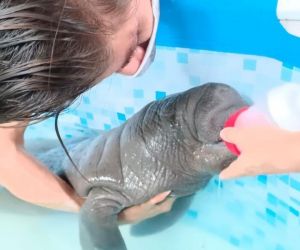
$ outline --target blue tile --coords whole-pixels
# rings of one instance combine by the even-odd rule
[[[285,208],[289,208],[288,204],[283,201],[279,199],[278,200],[278,204],[283,207]]]
[[[298,217],[299,215],[299,211],[292,207],[289,207],[289,211],[293,214]]]
[[[299,182],[296,180],[292,178],[290,178],[290,185],[292,188],[298,190],[296,191],[300,191],[300,182]]]
[[[94,118],[93,114],[89,112],[87,112],[86,115],[87,119],[93,120]]]
[[[260,212],[256,212],[256,215],[264,221],[265,221],[270,224],[272,225],[276,225],[275,224],[276,219],[272,216],[268,214],[263,214]]]
[[[239,239],[235,238],[237,237],[231,236],[229,240],[230,243],[235,246],[239,246],[240,244],[240,243]]]
[[[279,178],[280,180],[286,184],[288,184],[290,179],[290,176],[288,175],[281,175]]]
[[[89,97],[85,96],[83,96],[83,100],[82,98],[84,104],[90,104],[90,100]]]
[[[266,214],[267,214],[272,217],[275,218],[276,217],[276,213],[272,210],[268,208],[266,208]]]
[[[156,98],[155,96],[156,100],[163,100],[166,96],[166,92],[158,91],[155,92]]]
[[[87,119],[81,117],[80,120],[81,125],[86,126],[87,126],[88,122],[87,124]]]
[[[268,193],[267,196],[267,201],[271,204],[276,206],[278,202],[278,198],[273,195],[274,194]]]
[[[190,218],[196,219],[198,216],[198,212],[194,210],[188,210],[187,212],[187,216],[192,217]]]
[[[111,129],[111,125],[109,124],[104,124],[104,130],[107,131]]]
[[[132,107],[125,107],[124,110],[126,114],[130,115],[134,114],[134,108]]]
[[[281,80],[288,82],[290,82],[292,80],[292,76],[293,72],[291,69],[284,67],[282,67],[281,74]]]
[[[186,53],[178,52],[177,55],[177,62],[183,64],[187,64],[188,62],[188,54]]]
[[[121,113],[117,113],[118,120],[121,121],[126,121],[126,117],[125,114]]]
[[[256,70],[256,66],[257,64],[256,60],[250,59],[245,59],[243,63],[243,69],[245,70],[254,71]]]
[[[267,182],[267,176],[265,175],[259,175],[257,178],[259,182],[263,183],[264,184],[268,183]]]
[[[270,225],[275,226],[276,222],[276,218],[272,217],[274,216],[269,216],[269,215],[265,217],[265,219]]]
[[[144,98],[144,90],[140,89],[135,89],[134,88],[133,93],[134,98]]]

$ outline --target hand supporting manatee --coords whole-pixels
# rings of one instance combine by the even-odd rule
[[[126,224],[136,224],[156,216],[159,215],[169,212],[171,210],[176,199],[173,197],[168,197],[168,195],[172,192],[169,191],[158,194],[149,200],[141,204],[130,207],[125,209],[118,214],[118,219],[119,225]]]

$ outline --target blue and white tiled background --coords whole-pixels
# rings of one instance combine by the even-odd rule
[[[172,227],[159,233],[144,237],[131,236],[129,227],[125,226],[122,231],[125,236],[130,249],[139,250],[143,245],[143,250],[191,250],[206,249],[210,250],[225,249],[245,249],[299,250],[300,214],[300,176],[296,174],[275,176],[262,176],[241,179],[220,183],[217,178],[212,181],[206,189],[197,194],[189,208],[181,219]],[[144,76],[137,78],[124,77],[115,75],[82,96],[60,119],[59,126],[65,140],[99,130],[108,130],[122,123],[150,101],[163,98],[167,95],[180,91],[208,82],[221,82],[229,84],[238,90],[243,95],[251,100],[271,87],[293,81],[300,83],[300,68],[292,68],[274,59],[249,55],[222,53],[178,48],[158,47],[156,60]],[[42,123],[29,127],[26,136],[30,139],[55,138],[53,118]],[[56,224],[64,223],[64,219],[60,217]],[[65,240],[60,232],[60,245]],[[44,230],[43,222],[40,222],[40,231]],[[70,227],[69,231],[78,230]],[[78,249],[73,246],[69,249]]]

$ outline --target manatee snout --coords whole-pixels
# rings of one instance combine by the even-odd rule
[[[194,109],[193,116],[194,114],[194,124],[198,140],[204,143],[217,143],[221,141],[220,132],[223,128],[225,123],[229,116],[238,110],[248,105],[243,99],[238,92],[231,87],[227,85],[219,83],[210,83],[203,85],[201,89],[197,92],[193,92],[190,98]]]
[[[221,83],[208,83],[194,89],[190,90],[186,93],[189,99],[184,120],[187,121],[188,126],[191,133],[201,147],[198,150],[200,166],[199,167],[201,172],[208,172],[214,175],[219,173],[237,158],[229,151],[220,137],[220,131],[224,128],[224,124],[231,115],[240,109],[248,105],[243,99],[238,92],[229,86]]]

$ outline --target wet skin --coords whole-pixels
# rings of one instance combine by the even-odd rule
[[[208,83],[177,94],[172,95],[163,100],[151,102],[122,125],[108,132],[82,139],[68,145],[71,157],[79,168],[80,173],[76,170],[70,161],[59,148],[53,148],[38,155],[40,159],[52,169],[62,165],[63,174],[79,195],[87,198],[80,212],[80,236],[82,248],[86,250],[125,250],[126,246],[118,228],[117,215],[124,208],[145,202],[155,195],[172,189],[171,195],[178,197],[187,196],[205,187],[213,175],[217,174],[232,162],[235,158],[227,149],[219,137],[219,133],[229,115],[247,104],[234,89],[226,85],[215,83]]]

